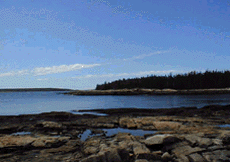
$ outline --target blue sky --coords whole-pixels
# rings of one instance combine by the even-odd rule
[[[65,0],[0,0],[0,88],[49,87],[80,89],[93,89],[98,84],[124,78],[140,77],[150,75],[167,75],[171,72],[172,74],[183,73],[195,70],[197,71],[214,70],[229,70],[230,56],[230,0],[192,0],[190,1],[178,0]]]

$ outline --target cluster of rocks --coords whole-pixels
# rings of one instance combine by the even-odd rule
[[[187,116],[171,115],[159,113],[160,116],[148,114],[148,110],[144,116],[128,113],[121,113],[127,111],[122,109],[116,110],[116,113],[110,114],[106,116],[86,115],[80,115],[64,112],[57,112],[45,113],[34,115],[4,116],[0,116],[0,161],[39,161],[43,162],[60,161],[107,162],[117,162],[121,161],[134,162],[160,161],[185,162],[194,162],[230,161],[230,127],[225,128],[217,126],[223,124],[230,124],[228,109],[224,106],[218,108],[219,112],[224,113],[221,118],[216,110],[216,107],[210,107],[209,109],[214,111],[211,116],[200,117],[195,114]],[[117,127],[129,129],[156,130],[156,133],[148,134],[141,136],[135,136],[129,133],[118,133],[111,136],[106,136],[105,127],[109,132],[109,128],[119,128]],[[80,138],[86,130],[91,130],[92,134],[85,141]],[[180,108],[175,110],[180,112]]]
[[[93,137],[89,139],[84,143],[83,150],[84,154],[89,155],[88,157],[82,159],[83,162],[98,162],[115,161],[113,162],[131,161],[140,162],[157,161],[161,162],[162,161],[190,162],[199,162],[226,161],[230,161],[230,153],[229,140],[230,135],[228,131],[228,134],[224,134],[222,138],[214,136],[212,138],[208,138],[201,134],[197,135],[193,134],[182,134],[178,135],[172,134],[159,134],[151,136],[147,138],[133,136],[127,133],[119,133],[114,137],[108,138],[106,139],[97,137]]]

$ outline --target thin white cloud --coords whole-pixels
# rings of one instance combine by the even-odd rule
[[[29,74],[29,70],[19,70],[21,71],[17,71],[17,75],[25,75]]]
[[[155,55],[166,53],[171,52],[168,50],[164,51],[157,51],[152,53],[146,54],[144,54],[136,56],[129,58],[123,60],[125,61],[133,60],[140,59],[144,59],[145,57],[149,57]]]
[[[15,74],[15,72],[9,72],[5,73],[1,73],[0,76],[1,77],[10,76],[14,76]]]
[[[83,76],[71,77],[74,79],[81,79],[92,78],[96,78],[101,77],[99,78],[110,77],[123,77],[134,76],[138,76],[153,75],[151,74],[156,75],[160,75],[172,73],[178,73],[182,71],[172,70],[167,70],[165,71],[144,71],[133,73],[123,73],[113,74],[109,74],[93,75],[87,75]]]
[[[72,71],[88,68],[91,68],[96,66],[100,66],[100,64],[73,64],[71,65],[64,65],[48,67],[37,67],[32,70],[28,70],[12,71],[4,73],[0,73],[0,77],[15,76],[30,75],[28,74],[36,76],[52,74],[61,73]]]
[[[112,77],[117,75],[115,74],[107,74],[97,75],[93,75],[89,74],[89,75],[80,76],[74,77],[71,78],[76,79],[84,79],[89,78],[102,77]]]
[[[33,74],[36,76],[41,75],[45,75],[57,73],[62,73],[72,71],[88,68],[91,68],[96,66],[100,66],[100,64],[93,64],[89,65],[85,64],[75,64],[71,65],[62,65],[58,66],[46,67],[40,67],[36,68],[33,70]]]
[[[0,74],[0,77],[15,76],[20,76],[28,74],[28,70],[21,70],[19,71],[14,71],[3,73]]]
[[[40,78],[36,80],[40,81],[44,81],[49,79],[47,78]]]

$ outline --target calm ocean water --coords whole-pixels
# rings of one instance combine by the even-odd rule
[[[30,114],[35,114],[44,112],[59,111],[64,111],[71,112],[72,110],[91,109],[98,109],[121,108],[165,108],[186,107],[195,106],[199,108],[206,105],[219,104],[223,105],[230,104],[230,94],[214,95],[178,95],[156,96],[148,96],[144,95],[136,96],[75,96],[59,94],[61,92],[12,92],[8,93],[0,93],[0,115],[7,115]]]

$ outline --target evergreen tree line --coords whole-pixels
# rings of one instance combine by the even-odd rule
[[[225,88],[230,87],[230,71],[213,71],[199,72],[193,71],[185,74],[181,74],[173,75],[171,73],[167,76],[159,76],[153,75],[145,77],[128,79],[118,80],[111,82],[105,82],[104,84],[98,85],[96,86],[96,90],[118,89],[122,89],[126,88],[130,89],[135,88],[139,88],[160,89],[168,88],[173,89],[199,89],[220,88]]]

